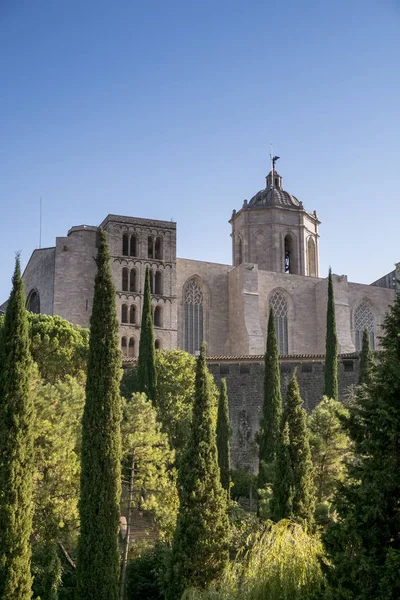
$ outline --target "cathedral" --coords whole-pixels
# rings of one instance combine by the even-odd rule
[[[120,343],[123,354],[128,358],[138,356],[145,273],[146,267],[150,267],[152,300],[156,347],[164,349],[180,348],[196,355],[203,340],[207,341],[208,355],[218,357],[238,357],[264,354],[269,307],[274,309],[280,355],[292,356],[319,355],[324,353],[327,297],[327,278],[320,278],[319,261],[319,221],[316,211],[309,212],[295,196],[284,190],[282,179],[273,165],[264,188],[231,214],[232,264],[227,265],[176,257],[176,223],[109,214],[100,225],[108,234],[112,272],[116,289],[117,312],[120,323]],[[27,297],[27,307],[30,311],[60,316],[84,327],[89,327],[96,268],[97,226],[72,226],[65,237],[57,237],[53,247],[34,250],[23,275]],[[378,349],[383,318],[394,298],[396,275],[395,271],[370,285],[349,282],[346,275],[333,275],[338,340],[340,354],[353,353],[360,349],[363,328],[368,328],[372,348]]]

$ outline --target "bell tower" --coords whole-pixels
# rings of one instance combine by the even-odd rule
[[[257,264],[259,269],[280,273],[294,274],[315,277],[319,277],[319,221],[316,212],[310,213],[305,210],[303,203],[283,188],[281,175],[275,170],[275,160],[279,159],[275,156],[272,160],[272,168],[266,178],[266,187],[258,192],[249,202],[245,200],[240,211],[234,210],[230,221],[232,228],[232,247],[233,265],[237,266],[243,262]]]

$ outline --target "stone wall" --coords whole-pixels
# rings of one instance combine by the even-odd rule
[[[55,266],[55,247],[37,249],[32,254],[22,276],[24,283],[26,298],[33,289],[38,292],[40,300],[40,312],[45,314],[52,315],[53,311],[54,288]]]

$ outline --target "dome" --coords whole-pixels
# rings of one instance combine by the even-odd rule
[[[248,207],[274,207],[278,206],[288,208],[302,208],[302,203],[294,196],[282,189],[282,178],[275,170],[273,178],[271,172],[267,177],[267,187],[264,189],[259,191],[249,202]],[[272,186],[272,180],[274,180],[274,186]]]

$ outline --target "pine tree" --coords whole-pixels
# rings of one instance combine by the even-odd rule
[[[150,269],[146,266],[144,295],[139,350],[139,354],[137,372],[137,391],[146,393],[146,395],[154,404],[156,400],[157,379],[155,359],[154,333],[153,328],[153,323],[151,299],[150,276]]]
[[[335,501],[338,519],[325,533],[324,541],[332,566],[327,573],[335,600],[394,600],[400,598],[400,512],[399,508],[400,486],[400,297],[398,294],[395,303],[384,322],[383,350],[378,357],[378,363],[374,369],[374,378],[369,384],[359,389],[357,400],[349,406],[350,416],[347,425],[354,446],[355,458],[348,466],[348,482],[340,487]]]
[[[100,230],[93,307],[90,325],[90,338],[86,390],[86,400],[82,423],[82,457],[80,515],[81,526],[78,547],[77,576],[77,600],[117,600],[119,596],[119,564],[120,560],[118,547],[119,509],[121,486],[121,443],[120,438],[121,404],[119,389],[121,370],[121,360],[118,342],[118,326],[115,303],[115,289],[113,284],[110,266],[110,258],[105,231]]]
[[[276,522],[282,519],[290,519],[293,515],[293,472],[291,463],[290,450],[289,427],[287,421],[284,419],[281,429],[275,464],[271,503],[271,519]]]
[[[179,487],[180,505],[173,545],[167,596],[168,600],[179,600],[184,590],[188,587],[204,588],[220,575],[228,560],[229,529],[226,494],[221,485],[217,454],[215,425],[213,417],[213,403],[207,375],[205,343],[203,343],[196,366],[196,377],[195,398],[190,441],[179,472]]]
[[[228,491],[228,498],[230,494],[230,439],[231,433],[230,429],[229,412],[226,379],[222,378],[220,385],[220,389],[217,422],[217,439],[218,461],[220,472],[221,483],[223,488]]]
[[[370,345],[369,333],[366,327],[363,332],[362,344],[362,348],[360,353],[359,374],[359,385],[363,384],[367,384],[371,382],[372,356]]]
[[[338,364],[337,360],[338,350],[338,343],[336,329],[336,325],[333,284],[331,268],[329,269],[328,286],[327,320],[326,333],[326,345],[325,368],[325,381],[324,396],[338,400]]]
[[[272,483],[272,464],[275,458],[280,434],[281,421],[282,415],[282,400],[280,384],[280,372],[278,346],[276,335],[274,314],[272,308],[269,313],[267,343],[264,361],[265,366],[264,385],[264,400],[262,417],[258,436],[259,446],[259,465],[258,488],[263,489],[267,483]]]
[[[310,527],[313,523],[313,519],[315,503],[315,488],[313,478],[313,470],[307,425],[307,417],[306,412],[303,406],[303,401],[301,397],[295,372],[289,383],[287,391],[285,414],[287,420],[289,432],[289,451],[291,464],[293,475],[293,517],[308,524]]]
[[[28,326],[23,283],[21,278],[19,258],[17,256],[13,280],[13,287],[7,307],[4,324],[1,332],[0,351],[0,597],[4,600],[30,600],[32,591],[30,534],[32,530],[33,436],[33,402],[30,390],[31,360],[29,348]]]

